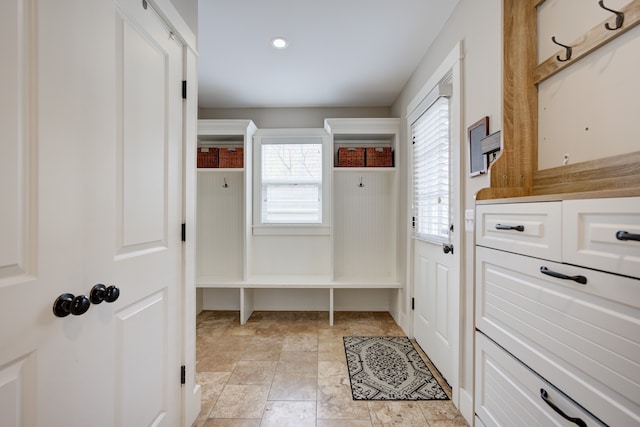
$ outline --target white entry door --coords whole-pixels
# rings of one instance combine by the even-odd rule
[[[0,2],[0,93],[0,335],[0,412],[3,426],[180,426],[180,304],[181,258],[182,48],[150,6],[144,9],[142,0],[59,0],[9,0]],[[114,302],[91,303],[85,313],[82,308],[94,285],[117,286],[120,295]],[[61,294],[73,294],[73,304],[60,304],[60,312],[76,312],[63,317],[54,316],[53,303]]]
[[[413,141],[412,160],[412,195],[414,215],[414,224],[412,244],[413,286],[413,331],[415,339],[457,394],[457,389],[459,320],[460,254],[461,250],[458,226],[460,200],[459,180],[459,150],[453,140],[451,106],[451,84],[440,84],[430,92],[424,109],[410,121]]]

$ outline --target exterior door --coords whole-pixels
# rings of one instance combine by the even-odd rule
[[[457,144],[452,142],[455,134],[452,130],[452,107],[457,101],[452,97],[450,83],[437,86],[430,94],[424,110],[411,121],[411,132],[413,140],[412,162],[414,225],[412,244],[413,270],[413,331],[415,339],[457,394],[457,376],[459,316],[460,256],[461,248],[458,228],[460,203],[459,174],[460,155]]]
[[[0,47],[3,60],[0,66],[0,383],[0,410],[3,426],[180,426],[180,356],[181,206],[182,106],[181,102],[182,48],[149,5],[145,10],[139,0],[108,1],[64,0],[60,1],[14,0],[0,2]],[[97,283],[119,287],[119,298],[112,302],[92,303],[82,315],[83,300]],[[53,312],[54,301],[65,292],[79,298],[71,306],[76,314],[56,318]],[[70,308],[61,303],[61,312]]]

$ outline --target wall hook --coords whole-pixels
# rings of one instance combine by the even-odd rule
[[[609,8],[607,8],[604,4],[604,0],[600,0],[599,3],[600,7],[606,10],[615,14],[616,18],[615,27],[611,27],[609,23],[605,23],[605,28],[609,30],[617,30],[622,27],[624,20],[624,13],[619,11],[613,10]]]
[[[565,59],[561,59],[559,55],[556,56],[557,60],[561,62],[564,62],[569,61],[572,55],[572,47],[557,42],[555,36],[552,36],[552,39],[553,43],[565,48],[566,52],[566,57]]]
[[[222,188],[228,188],[229,186],[226,180],[226,177],[223,178],[224,184],[223,183]]]
[[[363,182],[363,178],[361,176],[360,178],[360,182],[358,186],[358,187],[363,188],[364,186]]]

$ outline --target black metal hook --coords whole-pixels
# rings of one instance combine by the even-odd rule
[[[557,42],[555,36],[552,36],[552,41],[556,44],[566,49],[566,57],[565,59],[561,59],[559,55],[556,56],[557,60],[561,62],[564,62],[569,61],[572,55],[572,47]]]
[[[613,10],[609,8],[607,8],[604,4],[604,0],[600,0],[599,3],[600,7],[606,10],[615,14],[616,16],[616,20],[615,27],[611,27],[609,23],[605,23],[605,28],[609,30],[616,30],[622,27],[624,20],[624,13],[619,11]]]

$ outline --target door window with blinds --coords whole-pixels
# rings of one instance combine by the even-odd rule
[[[449,242],[450,206],[450,177],[449,164],[450,121],[449,100],[452,86],[440,84],[426,97],[422,104],[422,113],[411,123],[411,130],[413,146],[413,198],[414,220],[414,237],[423,240],[438,242]]]
[[[261,180],[262,186],[261,221],[264,224],[322,224],[322,143],[263,143],[262,148]]]

